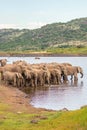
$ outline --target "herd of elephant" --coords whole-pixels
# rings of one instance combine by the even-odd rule
[[[1,78],[1,82],[3,82],[7,85],[12,85],[16,87],[33,87],[49,85],[57,85],[61,84],[65,82],[68,82],[68,76],[71,76],[71,80],[76,80],[77,82],[78,78],[78,73],[82,74],[81,75],[81,79],[83,76],[83,69],[79,66],[72,66],[72,64],[68,63],[48,63],[32,64],[28,63],[25,61],[21,61],[23,60],[16,61],[11,64],[7,64],[7,60],[5,59],[1,59],[0,62],[0,70]]]

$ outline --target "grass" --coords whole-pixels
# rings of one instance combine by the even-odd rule
[[[41,50],[37,51],[31,50],[17,51],[10,51],[2,52],[4,51],[0,52],[1,57],[2,56],[5,55],[6,57],[6,53],[8,55],[14,56],[12,55],[17,55],[30,54],[39,54],[37,53],[41,54],[45,54],[43,55],[48,54],[62,54],[67,55],[65,54],[70,55],[87,55],[87,47],[72,47],[62,48],[58,48],[52,47],[54,48],[48,48],[45,50]]]
[[[74,111],[61,112],[61,111],[56,112],[50,111],[52,112],[47,112],[49,111],[40,114],[36,114],[22,113],[14,113],[10,111],[10,106],[9,106],[6,104],[0,103],[0,130],[50,130],[48,129],[53,130],[87,130],[87,107],[83,107],[82,109]],[[36,120],[39,122],[35,124],[33,123],[31,123],[31,120]],[[42,116],[46,116],[47,118],[48,119],[43,119],[39,118]]]
[[[87,54],[87,47],[80,47],[82,48],[74,47],[71,47],[67,48],[49,48],[47,51],[47,52],[59,54],[72,54],[76,55],[80,54],[83,55]]]

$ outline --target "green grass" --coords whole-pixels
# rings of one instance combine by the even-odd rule
[[[0,52],[0,56],[1,54],[2,56],[8,54],[9,55],[10,53],[11,56],[16,55],[30,54],[34,54],[32,53],[37,54],[37,53],[41,54],[45,54],[43,55],[48,54],[58,54],[62,55],[60,54],[69,55],[87,55],[87,47],[80,47],[82,48],[76,47],[70,47],[66,48],[50,48],[42,51],[42,50],[35,51],[33,50],[17,51],[19,52],[15,51],[12,51]]]
[[[10,109],[8,105],[0,103],[0,130],[87,130],[87,107],[85,107],[79,110],[74,111],[60,112],[62,111],[54,112],[48,112],[48,111],[43,113],[43,112],[40,114],[35,114],[19,113],[21,114],[10,112],[9,109]],[[31,123],[31,120],[38,120],[38,123],[36,124]],[[47,118],[48,119],[43,119],[37,118],[41,116],[46,116]]]
[[[76,55],[81,54],[85,55],[83,54],[87,54],[87,47],[80,47],[82,48],[74,47],[71,47],[67,48],[50,48],[46,51],[50,53],[61,54],[75,54]]]

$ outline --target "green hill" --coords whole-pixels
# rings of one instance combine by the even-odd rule
[[[67,47],[76,46],[80,47],[85,46],[87,46],[87,18],[79,18],[81,19],[76,19],[68,22],[66,23],[57,23],[49,24],[38,29],[31,30],[25,29],[21,30],[17,29],[1,29],[0,32],[0,51],[18,51],[31,50],[35,51],[48,49],[54,47],[52,48],[62,47],[66,48]]]

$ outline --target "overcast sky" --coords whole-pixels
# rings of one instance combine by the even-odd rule
[[[0,28],[27,28],[32,29],[40,27],[43,25],[51,23],[60,22],[65,22],[69,21],[73,19],[85,17],[87,17],[87,0],[0,0]]]

